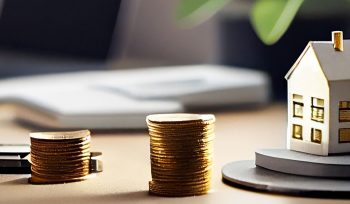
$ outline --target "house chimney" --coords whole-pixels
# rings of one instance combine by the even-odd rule
[[[332,38],[333,46],[336,51],[343,51],[343,32],[341,31],[333,31],[332,34]]]

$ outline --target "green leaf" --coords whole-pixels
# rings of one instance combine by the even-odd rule
[[[205,21],[209,18],[215,14],[229,2],[232,0],[180,0],[178,6],[177,5],[176,15],[178,20],[183,23],[195,24],[199,24]]]
[[[251,17],[251,21],[254,28],[256,32],[259,37],[264,43],[269,45],[273,44],[279,40],[287,30],[298,11],[304,0],[257,0],[255,4],[252,9]]]

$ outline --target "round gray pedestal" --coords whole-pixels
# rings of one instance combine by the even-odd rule
[[[313,155],[305,153],[293,151],[285,149],[262,149],[257,151],[256,152],[256,159],[255,163],[257,166],[284,173],[307,176],[323,177],[334,178],[350,178],[350,155],[345,155],[323,156]]]
[[[255,162],[252,160],[247,161],[240,161],[229,163],[223,167],[222,172],[223,179],[226,183],[256,190],[304,196],[321,197],[343,197],[350,198],[350,180],[325,178],[312,177],[300,176],[282,173],[255,166]]]

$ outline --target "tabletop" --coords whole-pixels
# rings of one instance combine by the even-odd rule
[[[349,203],[349,200],[307,198],[250,191],[232,187],[222,182],[221,171],[222,166],[229,162],[240,160],[249,160],[254,159],[254,150],[261,148],[278,148],[285,147],[286,117],[286,106],[282,104],[274,104],[269,106],[253,109],[222,111],[215,114],[217,118],[215,132],[216,136],[214,144],[214,159],[212,185],[212,189],[210,193],[200,196],[172,198],[154,196],[148,194],[148,182],[151,178],[149,152],[149,139],[147,131],[116,131],[100,132],[92,131],[92,150],[103,152],[104,171],[93,178],[85,181],[72,183],[49,185],[32,185],[27,182],[30,175],[14,175],[4,174],[0,175],[0,203],[33,203],[37,204],[44,203],[63,203],[67,204],[72,203],[161,203],[230,203],[313,203],[317,204],[328,203]],[[30,128],[18,125],[11,120],[12,116],[11,107],[5,105],[0,107],[0,143],[29,143],[29,136]]]

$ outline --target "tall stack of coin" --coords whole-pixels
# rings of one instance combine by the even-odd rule
[[[31,161],[31,177],[29,181],[32,183],[39,184],[60,183],[77,181],[86,179],[89,173],[90,157],[90,132],[87,130],[80,130],[82,131],[60,132],[39,132],[30,134],[31,144],[30,163]]]
[[[151,165],[152,181],[149,182],[149,192],[153,194],[164,196],[188,196],[206,194],[210,189],[210,185],[212,166],[214,130],[215,115],[205,115],[177,113],[179,114],[158,114],[148,116],[146,120],[148,125],[150,138],[150,149]]]

